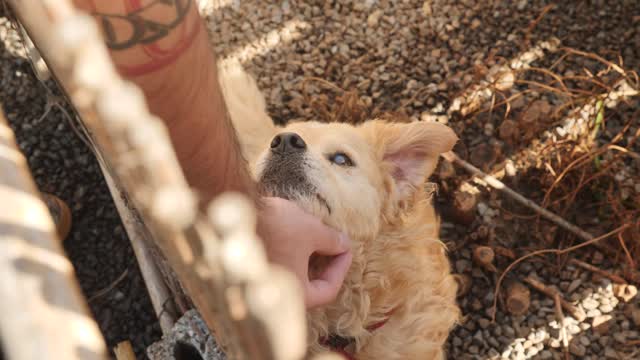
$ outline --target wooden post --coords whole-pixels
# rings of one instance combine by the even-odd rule
[[[210,218],[199,211],[195,195],[188,186],[171,145],[167,131],[162,121],[149,113],[143,94],[134,84],[124,81],[117,73],[109,57],[102,38],[93,18],[74,9],[69,0],[7,0],[55,78],[69,97],[78,112],[107,168],[113,171],[112,178],[130,197],[151,234],[152,239],[163,254],[219,344],[224,348],[229,359],[265,359],[300,360],[306,352],[306,331],[304,305],[298,283],[293,275],[268,263],[260,242],[255,235],[255,221],[252,207],[235,196],[223,198],[213,206]]]
[[[13,132],[0,112],[0,202],[3,208],[0,212],[0,332],[2,336],[3,350],[8,359],[23,360],[49,359],[54,360],[79,359],[106,359],[106,348],[97,325],[92,318],[75,279],[73,267],[65,256],[48,210],[42,201],[27,166],[26,160],[17,148]]]

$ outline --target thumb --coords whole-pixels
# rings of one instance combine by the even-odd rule
[[[307,283],[305,300],[307,308],[310,308],[327,304],[334,301],[341,287],[352,261],[352,254],[350,250],[335,257],[320,276],[319,278],[311,280]]]

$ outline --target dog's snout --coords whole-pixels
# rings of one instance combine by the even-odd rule
[[[290,133],[282,133],[275,136],[272,141],[270,147],[272,151],[283,154],[288,153],[301,152],[306,149],[306,144],[302,138],[296,133],[288,132]]]

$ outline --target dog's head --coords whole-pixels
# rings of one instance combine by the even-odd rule
[[[358,126],[334,123],[330,124],[310,122],[294,123],[280,130],[253,165],[253,172],[264,195],[281,197],[294,201],[308,211],[324,219],[326,223],[348,233],[354,239],[371,238],[377,234],[382,219],[390,221],[402,206],[410,203],[434,169],[440,154],[450,150],[458,139],[455,133],[444,124],[428,122],[395,123],[373,120]]]

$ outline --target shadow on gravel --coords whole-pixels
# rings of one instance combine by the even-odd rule
[[[83,294],[88,298],[111,285],[126,269],[129,275],[107,294],[97,298],[88,305],[104,336],[110,349],[122,340],[130,340],[139,359],[145,359],[144,349],[160,337],[160,330],[126,234],[122,226],[99,167],[92,153],[76,136],[62,113],[54,107],[49,111],[47,102],[62,99],[52,80],[44,84],[38,81],[28,61],[20,56],[21,45],[20,40],[0,6],[0,26],[2,35],[0,40],[0,97],[7,120],[15,133],[18,146],[25,156],[39,190],[57,195],[67,203],[72,210],[73,226],[63,246],[75,269]],[[72,109],[67,105],[60,103],[70,114]]]

